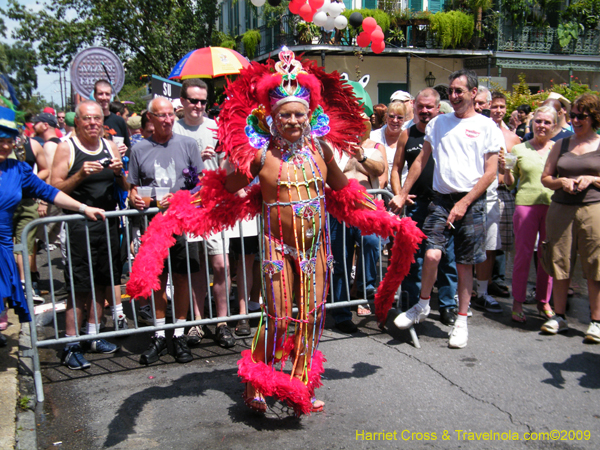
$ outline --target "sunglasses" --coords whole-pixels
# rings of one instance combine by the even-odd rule
[[[582,121],[589,117],[589,114],[581,113],[576,113],[570,112],[569,115],[570,118],[573,119],[577,118],[580,121]]]
[[[189,102],[194,105],[196,105],[199,103],[203,106],[205,106],[207,103],[207,99],[198,99],[186,97],[184,98]]]

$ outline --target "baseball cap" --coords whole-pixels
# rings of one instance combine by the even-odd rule
[[[55,110],[51,107],[45,107],[43,110],[44,113],[48,113],[53,115],[57,115],[56,114]]]
[[[75,112],[67,112],[65,116],[65,124],[71,127],[74,127],[75,125],[74,121],[75,117]]]
[[[561,103],[565,108],[569,108],[571,106],[571,102],[561,94],[555,92],[551,92],[548,97],[548,99],[555,99],[561,102]]]
[[[32,122],[35,124],[41,122],[46,123],[52,127],[55,128],[59,127],[58,126],[57,120],[56,117],[52,114],[47,112],[43,112],[34,117],[34,118]]]
[[[407,92],[405,91],[399,90],[397,91],[396,91],[391,95],[390,100],[391,102],[398,101],[403,101],[401,102],[409,101],[413,99],[411,95]]]
[[[127,125],[130,129],[135,130],[140,129],[141,127],[141,123],[142,121],[141,116],[136,115],[131,117],[127,120]]]
[[[177,110],[183,108],[182,104],[180,99],[173,99],[171,101],[175,110]]]

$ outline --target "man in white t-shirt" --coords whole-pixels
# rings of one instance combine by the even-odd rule
[[[215,121],[204,116],[208,93],[206,83],[200,79],[185,79],[182,85],[180,101],[183,107],[184,117],[173,125],[173,133],[191,137],[196,140],[205,168],[209,170],[215,170],[219,168],[224,158],[224,154],[216,152],[217,142],[216,135],[217,125]],[[230,273],[229,268],[225,269],[225,265],[229,266],[228,248],[223,249],[223,240],[220,234],[213,236],[206,240],[208,254],[210,263],[213,269],[213,289],[218,317],[224,317],[228,315],[227,307],[229,279],[226,280],[226,274]],[[194,287],[194,292],[196,299],[194,311],[196,316],[200,316],[204,309],[204,297],[208,288],[205,277],[198,277]],[[226,322],[217,323],[215,338],[218,344],[225,348],[234,347],[235,339]],[[203,332],[200,327],[192,327],[188,333],[188,340],[193,345],[198,343],[203,336]],[[201,265],[204,259],[200,257]],[[201,267],[201,274],[205,272]],[[224,244],[228,247],[228,241]]]
[[[449,78],[449,97],[454,109],[454,114],[439,115],[427,125],[423,149],[412,165],[395,210],[399,212],[406,201],[412,202],[407,195],[418,178],[429,157],[433,156],[435,163],[433,186],[435,192],[423,230],[427,237],[419,303],[395,319],[395,324],[400,328],[407,328],[426,318],[430,311],[429,301],[437,272],[437,268],[448,239],[452,233],[455,239],[455,254],[458,276],[459,313],[450,335],[449,348],[464,348],[468,341],[467,317],[473,282],[473,265],[485,261],[485,250],[486,190],[496,176],[498,153],[503,143],[503,137],[498,127],[489,119],[475,112],[473,101],[477,94],[478,78],[473,71],[461,70],[451,74]]]

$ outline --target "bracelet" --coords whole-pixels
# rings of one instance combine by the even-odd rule
[[[362,159],[357,162],[361,163],[364,163],[368,158],[365,154],[363,158],[364,159]]]
[[[88,206],[88,205],[82,203],[79,208],[79,210],[78,208],[79,213],[84,214]]]

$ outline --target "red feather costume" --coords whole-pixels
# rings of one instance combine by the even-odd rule
[[[252,178],[251,168],[259,147],[272,155],[272,145],[267,118],[275,100],[304,102],[312,115],[313,136],[327,135],[327,142],[337,151],[347,150],[349,143],[357,143],[364,130],[359,106],[349,86],[343,84],[338,73],[327,74],[312,61],[305,61],[300,69],[292,54],[286,70],[295,65],[297,69],[283,73],[271,60],[267,65],[251,64],[226,90],[227,97],[220,114],[218,135],[230,162],[238,172]],[[296,297],[300,311],[294,319],[288,311],[271,311],[270,301],[263,305],[263,318],[251,349],[242,352],[238,373],[244,383],[251,383],[255,390],[266,396],[274,396],[288,403],[298,415],[310,413],[315,389],[321,385],[324,358],[317,348],[324,319],[325,297],[318,299],[314,287],[317,255],[308,255],[302,235],[302,248],[296,245],[296,272],[306,293],[303,305]],[[381,202],[373,200],[354,179],[337,192],[329,188],[319,191],[319,179],[323,189],[325,179],[321,179],[314,137],[308,137],[297,153],[282,153],[280,167],[286,167],[286,171],[295,164],[306,172],[311,168],[314,179],[304,181],[318,191],[313,197],[308,187],[308,198],[296,201],[272,203],[278,208],[294,208],[293,218],[303,225],[312,221],[315,239],[310,250],[330,258],[328,229],[313,225],[324,217],[324,208],[339,221],[359,228],[364,234],[376,234],[382,237],[395,236],[393,258],[375,299],[377,319],[383,324],[401,281],[408,272],[418,244],[424,236],[411,219],[401,219],[386,212]],[[246,197],[239,197],[225,190],[226,173],[222,170],[204,172],[200,189],[192,196],[188,190],[175,193],[168,211],[154,219],[142,239],[142,245],[134,263],[127,291],[133,297],[146,296],[159,287],[158,279],[170,246],[175,242],[172,235],[186,232],[205,237],[234,225],[237,221],[254,217],[262,212],[264,222],[272,210],[263,200],[260,184],[249,187]],[[273,289],[273,274],[283,273],[281,267],[289,262],[285,243],[271,249],[271,215],[264,235],[269,251],[263,250],[263,299],[268,297],[268,279]],[[292,321],[295,325],[294,335],[277,336],[277,330],[264,329],[265,339],[272,348],[272,355],[265,350],[265,361],[255,358],[264,318],[265,324]],[[292,374],[282,371],[289,357],[293,360]],[[326,297],[329,270],[325,266],[324,291]],[[291,93],[280,87],[293,82],[295,91]],[[307,353],[299,364],[298,353]],[[279,362],[282,370],[274,368]],[[307,325],[312,320],[312,329]]]

